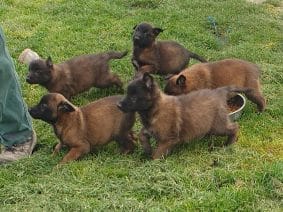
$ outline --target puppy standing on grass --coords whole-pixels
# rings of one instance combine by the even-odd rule
[[[116,140],[120,146],[122,153],[128,153],[132,152],[134,148],[132,128],[135,120],[135,114],[132,112],[128,113],[124,113],[118,109],[116,105],[122,98],[121,96],[116,96],[106,97],[91,103],[81,108],[75,106],[66,99],[63,95],[56,93],[50,93],[44,96],[43,96],[38,105],[32,107],[29,111],[32,117],[36,119],[40,119],[52,125],[56,135],[61,142],[55,147],[54,154],[58,153],[62,146],[65,145],[71,149],[68,152],[60,163],[63,163],[75,160],[88,153],[94,148],[108,143],[112,140]]]
[[[27,76],[26,81],[31,84],[39,84],[44,87],[50,92],[60,93],[68,99],[77,94],[87,90],[94,86],[100,88],[104,88],[115,85],[121,88],[122,86],[122,82],[116,74],[111,73],[108,62],[112,59],[119,59],[123,57],[127,54],[127,51],[121,52],[110,51],[105,53],[78,56],[59,64],[53,64],[53,63],[50,57],[46,60],[39,59],[31,62],[29,66],[29,72]]]
[[[174,76],[169,79],[165,87],[165,93],[173,95],[177,95],[181,94],[188,93],[195,90],[207,88],[212,89],[224,86],[232,85],[243,88],[249,88],[250,92],[246,92],[246,97],[257,105],[258,109],[261,112],[265,110],[266,104],[265,98],[263,96],[260,87],[260,80],[259,82],[260,71],[258,66],[252,63],[243,60],[235,59],[226,59],[219,61],[201,64],[196,64],[186,69],[177,75]]]
[[[246,93],[248,89],[232,87],[224,87],[212,90],[206,89],[193,92],[187,95],[175,96],[170,96],[163,93],[150,75],[146,72],[143,76],[132,81],[127,88],[127,95],[123,100],[119,102],[117,106],[124,112],[132,112],[137,111],[141,118],[142,123],[144,127],[141,131],[140,136],[140,141],[146,154],[152,154],[151,146],[149,140],[151,135],[157,140],[157,148],[152,155],[153,160],[169,154],[176,145],[196,138],[200,138],[206,135],[211,135],[228,136],[225,146],[235,142],[237,138],[237,133],[239,128],[238,124],[230,121],[227,106],[227,96],[232,92],[242,92]]]
[[[133,51],[132,62],[137,71],[153,73],[162,75],[173,74],[177,74],[186,67],[189,62],[190,58],[196,59],[202,62],[206,62],[206,60],[200,56],[188,50],[178,43],[174,41],[156,41],[156,38],[163,30],[159,28],[153,28],[150,24],[146,23],[142,23],[134,27],[133,42]]]

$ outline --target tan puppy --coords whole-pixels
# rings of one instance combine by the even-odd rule
[[[257,105],[259,112],[263,112],[266,106],[266,102],[261,91],[259,78],[260,76],[260,71],[258,66],[252,63],[243,60],[235,59],[226,59],[218,61],[206,63],[196,64],[184,70],[177,75],[175,75],[169,79],[165,87],[165,93],[173,95],[177,95],[181,94],[188,93],[195,90],[207,88],[213,89],[219,87],[233,85],[242,88],[249,88],[251,91],[246,93],[246,97]]]
[[[60,93],[68,99],[77,94],[87,90],[94,86],[94,87],[103,88],[109,87],[115,85],[121,88],[122,86],[122,82],[119,77],[115,74],[111,73],[110,68],[108,62],[112,59],[119,59],[125,56],[128,52],[118,52],[112,51],[108,52],[96,54],[78,56],[64,62],[54,65],[50,57],[46,60],[41,59],[33,60],[29,65],[29,72],[27,76],[26,81],[31,84],[38,84],[46,88],[49,92],[53,92]]]
[[[55,155],[61,149],[62,145],[66,145],[70,150],[60,163],[63,163],[75,160],[88,153],[94,148],[108,143],[113,140],[117,141],[121,148],[122,153],[128,153],[133,151],[134,147],[132,129],[135,119],[135,113],[124,113],[118,109],[116,105],[122,98],[121,96],[113,96],[100,99],[80,108],[75,106],[66,99],[63,95],[56,93],[50,93],[44,96],[43,96],[38,105],[32,107],[29,111],[32,117],[36,119],[40,119],[48,123],[52,124],[56,135],[59,138],[60,142],[55,148],[54,153]]]
[[[180,44],[174,41],[156,41],[158,34],[164,30],[154,27],[147,23],[141,23],[134,27],[133,38],[133,50],[132,63],[138,72],[136,75],[137,78],[141,73],[148,72],[154,74],[166,75],[171,74],[177,74],[186,67],[192,57],[202,62],[207,62],[204,58],[190,51]]]
[[[146,72],[143,76],[134,80],[128,85],[127,94],[124,99],[116,105],[124,112],[136,112],[140,115],[143,126],[140,135],[140,141],[146,154],[152,154],[152,159],[157,159],[162,157],[168,155],[175,146],[184,142],[194,139],[201,138],[206,135],[210,135],[227,136],[226,145],[232,144],[237,140],[238,124],[232,122],[229,118],[229,113],[227,107],[227,98],[231,92],[242,92],[246,93],[249,89],[232,87],[223,87],[216,89],[203,89],[186,95],[174,96],[170,96],[163,93],[150,75]],[[151,146],[149,142],[151,136],[155,138],[157,142],[157,149],[152,153]]]

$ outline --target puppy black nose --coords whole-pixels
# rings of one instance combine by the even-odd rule
[[[34,116],[34,112],[32,108],[28,108],[28,110],[29,114],[33,117]]]
[[[26,78],[26,82],[30,83],[29,82],[31,81],[30,76],[27,76]]]

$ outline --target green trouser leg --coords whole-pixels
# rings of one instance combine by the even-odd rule
[[[0,25],[0,143],[7,147],[17,144],[23,143],[30,139],[32,135],[32,125],[31,118],[28,112],[26,104],[25,104],[21,94],[21,89],[19,84],[19,80],[16,72],[14,64],[10,55],[6,47],[5,37],[2,29]]]

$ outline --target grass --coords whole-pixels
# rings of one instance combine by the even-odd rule
[[[52,147],[58,142],[50,126],[40,121],[33,121],[38,137],[38,147],[32,157],[11,164],[0,166],[0,211],[113,211],[236,211],[283,211],[283,115],[283,75],[282,64],[283,58],[282,15],[279,10],[280,2],[275,0],[262,4],[256,5],[240,0],[215,1],[211,0],[201,1],[137,0],[74,1],[60,0],[46,1],[40,0],[34,1],[6,0],[0,2],[0,19],[8,40],[8,46],[15,63],[22,85],[24,98],[29,106],[36,104],[46,90],[38,86],[31,86],[24,82],[27,67],[18,63],[17,58],[24,48],[29,47],[45,58],[50,55],[56,63],[76,55],[111,50],[132,50],[131,34],[133,26],[144,20],[165,29],[159,39],[169,39],[178,41],[191,50],[212,60],[234,57],[248,60],[258,64],[262,70],[262,78],[263,90],[268,102],[267,110],[261,114],[256,113],[254,104],[249,102],[239,123],[241,127],[237,144],[227,148],[215,148],[212,152],[208,152],[208,139],[202,139],[179,147],[165,160],[150,161],[142,157],[140,145],[134,154],[127,156],[119,154],[115,142],[80,160],[57,168],[56,165],[67,151],[62,152],[59,156],[51,157]],[[82,105],[105,96],[117,94],[116,89],[93,89],[80,95],[73,100],[76,105]],[[133,70],[129,54],[125,59],[112,61],[113,72],[118,73],[126,85],[133,75]],[[207,18],[212,16],[217,24],[217,34]],[[221,143],[224,139],[213,136],[214,143]],[[140,130],[140,123],[137,122],[135,130]]]

